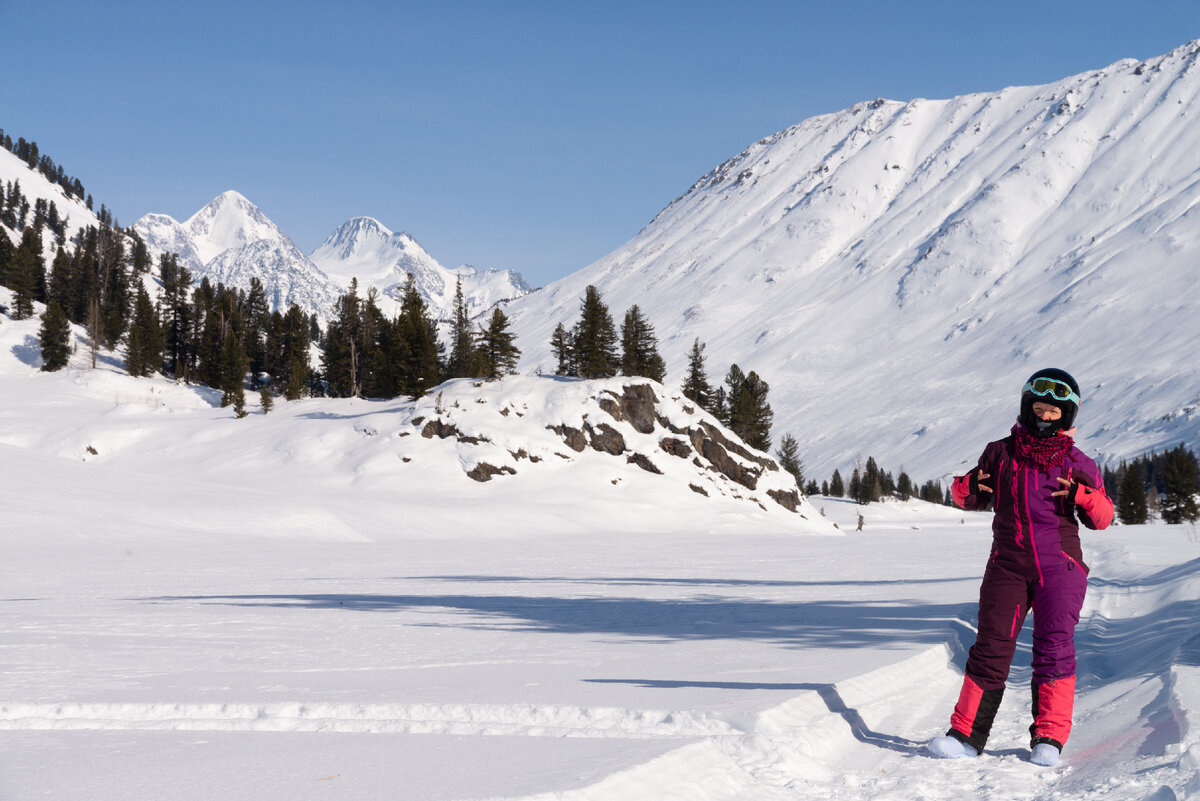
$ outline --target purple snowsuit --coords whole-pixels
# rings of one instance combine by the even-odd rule
[[[1033,650],[1033,743],[1049,742],[1061,750],[1070,732],[1076,667],[1073,633],[1084,601],[1088,569],[1082,558],[1078,521],[1093,529],[1104,529],[1112,520],[1113,506],[1104,494],[1101,474],[1093,461],[1072,444],[1059,466],[1044,468],[1018,457],[1015,434],[987,446],[974,470],[953,482],[953,500],[965,510],[982,510],[994,504],[992,548],[980,590],[978,633],[966,664],[963,690],[952,717],[950,734],[981,751],[987,739],[1005,687],[1019,632],[1030,609],[1034,611]],[[994,491],[971,493],[971,478],[981,472],[989,478],[980,482]],[[1064,489],[1059,477],[1072,482],[1070,495],[1055,497],[1051,493]]]

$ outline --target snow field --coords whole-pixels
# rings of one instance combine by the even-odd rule
[[[589,449],[560,457],[547,424],[600,423],[603,410],[582,385],[528,377],[480,387],[459,383],[417,404],[309,399],[237,421],[207,391],[122,376],[109,353],[90,371],[81,352],[66,372],[40,374],[29,343],[37,322],[1,320],[0,330],[0,799],[343,799],[625,801],[630,798],[729,801],[1001,798],[1166,801],[1198,794],[1200,539],[1193,528],[1151,525],[1084,534],[1091,588],[1077,634],[1080,656],[1076,727],[1060,768],[1042,770],[1028,763],[1028,626],[992,740],[980,759],[938,763],[924,755],[924,743],[946,729],[972,635],[978,584],[990,540],[989,517],[916,502],[858,506],[833,498],[811,498],[800,515],[717,492],[701,497],[686,486],[685,462],[664,454],[664,476]],[[433,413],[485,443],[421,436],[415,418]],[[519,473],[480,484],[463,474],[480,459],[507,456]],[[521,443],[539,462],[511,455]]]

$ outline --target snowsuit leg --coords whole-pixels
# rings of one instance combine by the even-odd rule
[[[977,638],[968,655],[962,690],[951,719],[951,729],[946,733],[981,751],[989,736],[995,716],[1004,693],[1005,685],[1015,652],[1017,638],[1031,605],[1036,578],[1032,581],[1023,573],[1002,566],[994,559],[989,562],[981,584]]]
[[[1074,633],[1086,593],[1086,574],[1080,566],[1064,557],[1062,562],[1055,561],[1046,567],[1043,584],[1036,588],[1034,596],[1033,667],[1032,692],[1034,721],[1030,728],[1032,745],[1047,741],[1061,751],[1071,731],[1076,668]]]

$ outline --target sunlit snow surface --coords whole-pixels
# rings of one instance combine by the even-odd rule
[[[978,580],[989,545],[988,518],[916,502],[860,506],[818,497],[799,514],[722,495],[701,496],[676,481],[591,452],[514,463],[519,472],[479,484],[465,477],[472,445],[402,433],[417,410],[404,402],[304,400],[238,420],[208,391],[122,375],[109,353],[90,371],[83,351],[59,374],[37,372],[36,322],[0,319],[0,798],[123,799],[532,799],[625,801],[629,799],[1168,799],[1198,791],[1200,683],[1200,539],[1193,527],[1119,527],[1084,537],[1093,580],[1079,630],[1080,684],[1075,731],[1059,769],[1038,769],[1027,762],[1029,643],[1023,640],[994,736],[981,760],[939,763],[923,755],[923,742],[945,729],[972,634]],[[479,415],[501,403],[533,447],[553,445],[531,433],[588,408],[583,394],[570,404],[558,381],[530,377],[478,388]],[[448,386],[427,408],[462,400]]]

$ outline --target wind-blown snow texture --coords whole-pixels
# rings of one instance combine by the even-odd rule
[[[380,291],[379,305],[389,316],[398,312],[403,286],[410,272],[435,318],[453,319],[456,279],[461,279],[469,311],[476,315],[499,303],[533,291],[519,274],[510,270],[478,270],[467,266],[452,271],[441,266],[409,234],[393,234],[374,218],[357,217],[340,226],[310,257],[302,254],[286,234],[255,205],[235,191],[227,191],[212,201],[183,224],[166,215],[150,213],[133,224],[155,261],[161,253],[174,252],[198,281],[201,277],[245,289],[253,276],[263,283],[273,308],[285,308],[293,303],[324,319],[330,316],[337,297],[348,289],[351,279],[357,278],[360,295],[364,297],[372,286]]]
[[[110,353],[91,371],[83,349],[61,373],[40,373],[35,321],[0,318],[0,672],[0,798],[239,800],[345,799],[587,801],[889,800],[986,798],[1109,801],[1186,798],[1200,791],[1200,652],[1195,624],[1200,597],[1200,537],[1194,527],[1118,527],[1084,538],[1092,584],[1079,629],[1079,691],[1075,731],[1059,769],[1042,770],[1027,762],[1029,641],[1021,640],[1010,692],[983,757],[955,763],[927,759],[922,744],[945,729],[972,630],[979,575],[989,548],[988,517],[916,502],[859,506],[820,497],[802,515],[713,491],[706,498],[687,487],[686,462],[662,451],[662,475],[602,450],[575,451],[546,426],[610,425],[637,446],[635,421],[612,415],[615,384],[522,377],[492,383],[452,382],[421,402],[305,399],[239,420],[207,390],[125,375]],[[656,409],[676,428],[706,419],[668,397]],[[467,477],[483,457],[517,470],[480,483]]]
[[[806,121],[761,141],[703,177],[627,244],[595,264],[507,307],[524,354],[522,370],[553,370],[549,342],[554,325],[576,321],[586,285],[596,285],[617,318],[635,302],[656,328],[674,385],[681,381],[694,337],[706,342],[709,379],[719,382],[732,361],[770,382],[776,435],[790,431],[800,439],[808,467],[820,478],[870,455],[919,477],[944,476],[978,454],[980,440],[1002,436],[1015,417],[1021,384],[1033,370],[1050,365],[1069,369],[1083,385],[1080,437],[1087,451],[1114,458],[1200,441],[1200,291],[1200,43],[1193,43],[1144,64],[1127,61],[1051,84],[941,100],[874,101]]]

